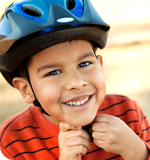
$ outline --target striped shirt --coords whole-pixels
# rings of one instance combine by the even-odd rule
[[[3,125],[0,129],[0,148],[3,155],[9,159],[14,160],[59,160],[59,150],[58,141],[59,127],[56,126],[47,121],[42,114],[39,108],[32,105],[25,110],[18,114],[8,119]],[[150,150],[150,126],[148,121],[145,115],[141,109],[136,103],[136,102],[132,100],[127,97],[119,95],[106,95],[104,100],[100,107],[99,106],[98,114],[106,114],[118,117],[126,123],[145,143],[148,149]],[[91,142],[91,148],[86,155],[81,158],[84,160],[123,160],[121,156],[111,153],[105,151],[97,146]],[[150,156],[149,159],[150,160]]]

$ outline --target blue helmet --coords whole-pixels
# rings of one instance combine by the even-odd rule
[[[95,42],[96,46],[102,49],[105,47],[107,41],[108,31],[111,27],[106,23],[105,23],[96,11],[89,0],[21,0],[13,2],[9,7],[6,8],[5,12],[1,18],[0,25],[0,70],[5,79],[12,85],[12,80],[16,75],[14,73],[17,67],[25,60],[30,56],[35,53],[50,46],[66,41],[71,40],[80,39],[87,40]]]

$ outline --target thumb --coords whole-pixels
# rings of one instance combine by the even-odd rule
[[[83,127],[76,127],[64,122],[60,122],[59,129],[60,127],[60,131],[65,132],[67,132],[69,130],[79,130]]]

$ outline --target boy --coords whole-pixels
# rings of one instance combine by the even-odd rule
[[[83,0],[49,0],[22,0],[12,4],[7,8],[0,25],[1,30],[0,53],[0,70],[5,79],[13,86],[18,89],[26,102],[35,104],[25,110],[7,120],[0,130],[0,145],[2,154],[5,159],[9,159],[20,160],[24,159],[29,160],[57,160],[79,160],[83,159],[88,160],[95,159],[104,160],[109,159],[122,160],[146,160],[150,159],[149,153],[150,147],[150,136],[149,123],[144,114],[136,103],[125,96],[117,95],[105,95],[105,78],[102,69],[102,56],[95,56],[96,47],[104,48],[107,38],[107,32],[110,26],[104,22],[99,16],[91,4],[89,0],[81,1]]]

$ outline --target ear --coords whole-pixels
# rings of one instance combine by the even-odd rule
[[[102,67],[103,65],[103,60],[101,55],[97,55],[96,57],[98,61],[101,65]]]
[[[97,55],[96,58],[97,56],[97,60],[100,65],[101,69],[101,71],[103,74],[105,78],[106,81],[106,78],[103,71],[103,59],[101,55]]]
[[[13,80],[13,84],[18,91],[20,92],[26,103],[30,103],[29,104],[34,102],[35,100],[35,98],[32,91],[30,86],[28,82],[25,78],[19,77],[15,77]]]

